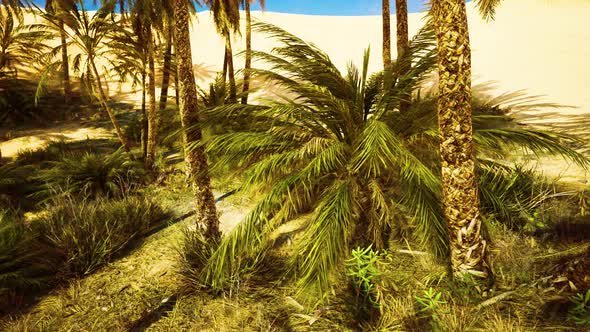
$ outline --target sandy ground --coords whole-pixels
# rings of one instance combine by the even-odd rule
[[[468,15],[471,40],[474,83],[495,82],[493,92],[500,93],[524,89],[531,95],[541,95],[543,101],[575,106],[576,108],[555,110],[545,109],[538,112],[558,112],[544,121],[563,121],[570,115],[590,115],[590,67],[586,64],[590,56],[590,30],[587,23],[590,16],[590,0],[505,0],[499,8],[494,21],[488,22],[480,17],[472,3],[468,3]],[[370,71],[378,71],[381,66],[381,20],[380,16],[336,17],[300,15],[265,12],[254,12],[253,16],[257,19],[275,24],[306,40],[315,44],[327,53],[341,70],[345,69],[348,61],[361,65],[363,50],[367,47],[371,47]],[[216,32],[210,13],[201,11],[193,22],[192,31],[193,60],[198,85],[205,86],[214,79],[216,72],[221,70],[224,43]],[[45,141],[43,137],[35,136],[1,143],[0,147],[5,156],[13,155],[20,149],[37,146]],[[62,135],[75,139],[104,134],[88,129],[58,128],[41,135]],[[116,84],[111,84],[110,92],[124,95],[125,101],[139,105],[142,95],[127,84],[119,88]],[[563,174],[564,169],[570,172],[572,168],[558,161],[551,160],[543,163],[542,168],[552,175]],[[253,33],[253,49],[267,51],[273,48],[273,41],[260,34]],[[423,24],[425,15],[421,13],[409,14],[409,34],[415,34]],[[242,51],[245,43],[242,36],[233,39],[233,47],[236,54]],[[235,62],[236,71],[243,67],[243,58],[236,56]],[[573,172],[576,179],[586,178],[584,172],[578,169]],[[392,18],[392,33],[395,37],[395,14]]]

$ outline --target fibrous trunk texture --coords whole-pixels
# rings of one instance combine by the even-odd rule
[[[249,0],[245,1],[246,21],[246,52],[245,57],[244,78],[242,95],[241,102],[243,104],[248,104],[248,91],[250,87],[250,73],[252,58],[251,33],[252,35],[250,3]]]
[[[226,46],[227,65],[228,79],[230,86],[230,93],[229,95],[231,102],[236,102],[237,91],[235,78],[235,74],[233,60],[233,54],[230,35],[228,33],[225,38]]]
[[[156,100],[155,73],[156,75],[153,46],[154,44],[150,33],[150,37],[148,40],[149,45],[148,60],[149,73],[148,78],[148,92],[149,98],[148,121],[148,131],[147,152],[147,156],[145,163],[148,168],[152,167],[155,160],[157,144],[158,109]]]
[[[408,22],[408,17],[407,0],[396,0],[396,21],[397,27],[396,31],[397,39],[397,59],[402,59],[406,53],[409,47]],[[408,92],[404,97],[400,103],[400,112],[405,112],[410,108],[411,92]],[[404,60],[402,65],[399,70],[399,75],[402,76],[406,75],[409,70],[410,63]]]
[[[442,169],[443,207],[449,233],[451,265],[454,276],[463,276],[467,274],[491,280],[491,271],[487,261],[487,244],[481,233],[482,221],[479,209],[478,189],[475,174],[475,159],[472,135],[471,92],[471,58],[465,1],[461,0],[434,0],[432,9],[434,17],[438,51],[439,85],[438,116],[440,139],[440,150]]]
[[[205,237],[216,239],[220,237],[219,224],[214,198],[211,189],[207,161],[203,146],[196,146],[192,149],[188,149],[189,143],[199,143],[202,137],[197,110],[197,94],[193,70],[189,30],[189,23],[188,0],[175,0],[174,17],[176,23],[175,30],[175,46],[179,80],[180,116],[183,129],[183,136],[185,148],[185,159],[191,183],[195,196],[197,225],[205,228]]]
[[[382,22],[383,28],[383,58],[384,68],[388,68],[391,63],[391,25],[390,21],[391,17],[390,10],[390,0],[382,0],[382,16],[383,24]]]
[[[164,61],[162,73],[162,79],[160,99],[159,104],[159,108],[161,112],[166,109],[168,97],[168,92],[170,83],[171,69],[172,59],[173,29],[173,25],[169,21],[169,29],[167,37],[166,46],[166,50],[164,56]]]

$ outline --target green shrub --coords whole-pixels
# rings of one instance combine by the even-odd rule
[[[183,230],[184,239],[180,248],[179,247],[180,267],[180,273],[183,277],[187,285],[192,288],[203,288],[205,285],[201,274],[202,270],[217,247],[217,243],[212,242],[207,240],[200,231],[187,228]]]
[[[568,319],[572,321],[577,325],[586,326],[590,326],[590,290],[587,290],[586,293],[579,293],[571,297],[570,299],[574,306],[569,310]]]
[[[131,191],[144,181],[147,174],[141,163],[135,161],[131,161],[125,153],[120,150],[116,152],[108,155],[103,155],[87,153],[81,156],[73,156],[64,158],[63,160],[51,163],[52,167],[40,173],[39,178],[45,182],[49,191],[64,192],[68,194],[82,195],[84,197],[94,198],[103,196],[110,197],[120,197],[127,192]]]
[[[114,151],[116,147],[112,140],[102,139],[75,141],[68,142],[63,139],[59,139],[57,140],[52,140],[42,147],[35,149],[27,149],[19,151],[16,161],[19,165],[35,165],[44,166],[47,164],[51,166],[50,162],[56,162],[68,157],[73,157],[82,155],[85,153],[93,153],[95,154]]]
[[[20,166],[14,163],[10,163],[0,166],[0,208],[11,209],[29,209],[36,203],[29,198],[31,194],[39,190],[39,184],[32,180],[32,176],[35,170],[34,168],[26,166]]]
[[[41,218],[42,234],[46,241],[62,251],[66,260],[65,272],[81,275],[87,274],[109,261],[116,255],[128,247],[131,241],[139,238],[154,227],[166,221],[168,215],[161,206],[149,199],[134,197],[127,197],[120,200],[112,200],[100,199],[96,201],[77,201],[71,198],[64,199],[56,206],[50,209],[46,216]]]
[[[50,248],[39,241],[39,235],[37,231],[31,228],[26,226],[21,222],[12,214],[3,209],[0,213],[0,310],[11,304],[14,304],[15,298],[22,295],[26,291],[37,290],[46,287],[54,270],[56,253]]]
[[[381,253],[374,251],[370,246],[364,249],[359,248],[352,250],[352,257],[346,261],[346,273],[349,279],[355,298],[353,299],[354,307],[353,309],[356,313],[358,322],[374,321],[379,317],[382,307],[383,294],[382,277],[383,274],[379,267],[382,257]]]

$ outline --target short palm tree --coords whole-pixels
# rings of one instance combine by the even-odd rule
[[[36,27],[43,31],[54,31],[60,33],[65,33],[68,38],[68,45],[72,45],[71,49],[77,51],[73,58],[73,66],[75,71],[85,76],[92,83],[92,88],[96,89],[98,100],[109,116],[121,144],[126,151],[130,153],[130,148],[127,140],[122,131],[113,109],[110,105],[108,96],[103,85],[102,78],[97,66],[98,59],[106,54],[107,50],[105,46],[108,34],[112,31],[114,22],[112,11],[115,5],[112,1],[104,5],[92,15],[84,8],[84,1],[78,1],[71,11],[64,12],[59,17],[46,12],[41,12],[40,15],[45,21]],[[56,61],[47,66],[46,73],[51,72],[53,68],[60,65],[60,61]],[[62,46],[58,46],[53,53],[57,53]],[[40,84],[44,83],[43,79]]]
[[[266,62],[272,70],[253,69],[254,74],[284,88],[284,95],[263,105],[228,104],[213,108],[206,113],[208,123],[221,125],[227,131],[214,137],[206,148],[219,169],[232,169],[243,176],[243,190],[252,188],[261,189],[265,194],[247,217],[225,236],[202,271],[201,280],[214,289],[223,289],[240,274],[245,265],[253,263],[272,244],[271,235],[280,225],[302,215],[307,215],[302,237],[296,245],[292,261],[293,271],[297,271],[300,286],[318,286],[323,293],[329,289],[330,275],[340,267],[352,246],[373,244],[383,248],[388,239],[388,228],[407,221],[416,224],[416,235],[430,243],[436,254],[443,256],[448,253],[448,237],[440,202],[441,192],[440,161],[436,152],[438,144],[435,95],[428,98],[416,97],[407,113],[397,111],[402,98],[421,84],[436,67],[435,33],[426,28],[413,38],[403,58],[384,72],[368,77],[368,51],[361,70],[351,65],[343,76],[326,54],[317,48],[279,28],[265,23],[254,23],[255,30],[277,39],[281,43],[271,53],[253,52],[255,59]],[[562,154],[581,164],[589,165],[585,157],[562,145],[563,136],[519,127],[491,101],[477,106],[477,132],[475,137],[484,158],[514,150],[515,145],[535,151]],[[488,185],[484,199],[502,201],[503,196]],[[407,75],[399,76],[398,66],[406,65],[402,61],[409,63]]]

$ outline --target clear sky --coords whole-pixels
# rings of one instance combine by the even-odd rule
[[[266,11],[303,14],[318,15],[377,15],[381,13],[381,0],[266,0]],[[410,12],[417,12],[422,9],[426,0],[408,0],[408,8]],[[87,9],[94,9],[93,0],[89,0],[85,2],[88,4]],[[46,0],[34,0],[40,7],[44,6]],[[391,0],[391,10],[394,10],[395,1]],[[252,10],[258,9],[257,4]]]

